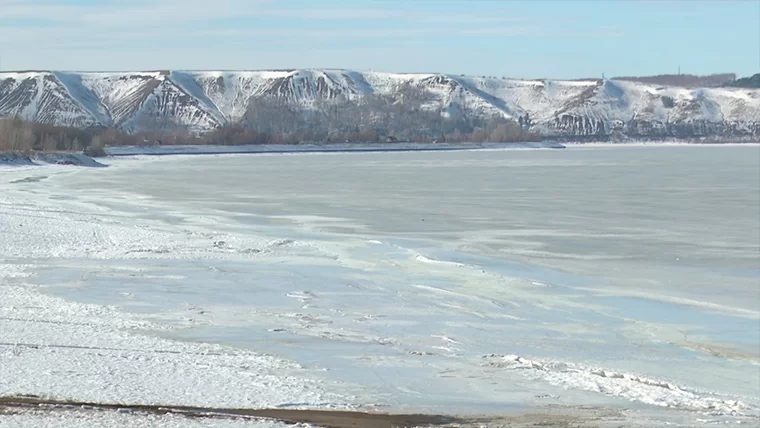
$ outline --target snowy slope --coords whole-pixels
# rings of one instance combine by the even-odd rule
[[[205,106],[202,101],[189,94],[171,80],[162,75],[150,82],[150,90],[140,105],[132,115],[125,120],[121,127],[129,131],[148,129],[162,131],[166,129],[170,130],[176,128],[186,128],[194,132],[201,132],[213,129],[223,124],[216,116],[214,111]]]
[[[159,73],[80,73],[82,86],[95,95],[108,112],[111,124],[119,126],[131,117],[138,109],[152,89]]]
[[[0,116],[17,116],[30,120],[67,126],[82,127],[94,126],[100,123],[96,114],[88,110],[70,93],[68,88],[52,73],[42,72],[22,72],[20,73],[0,73]]]
[[[586,99],[573,100],[548,120],[547,127],[562,132],[573,134],[609,133],[612,129],[617,128],[629,135],[655,136],[686,136],[719,135],[725,132],[753,135],[758,135],[760,120],[760,90],[729,88],[701,88],[691,89],[659,86],[630,82],[607,80],[592,94]]]
[[[543,121],[552,119],[556,111],[569,102],[581,98],[586,91],[593,90],[597,87],[597,81],[540,81],[514,80],[468,77],[459,77],[459,81],[472,90],[493,98],[493,102],[501,105],[504,110],[510,112],[512,116],[521,116],[527,113],[533,116],[534,120]]]
[[[217,112],[227,121],[234,122],[239,120],[243,117],[251,97],[262,95],[270,82],[287,76],[288,72],[174,72],[170,75],[172,80],[179,83],[187,91],[207,103],[211,103]]]
[[[89,91],[99,98],[109,113],[110,123],[100,122],[106,126],[115,125],[126,130],[153,129],[159,127],[187,127],[194,131],[206,131],[224,123],[224,118],[209,105],[204,104],[203,100],[193,95],[162,72],[150,72],[148,73],[81,73],[81,84]],[[70,87],[70,92],[75,93],[80,88]]]
[[[709,135],[760,136],[760,90],[739,88],[693,88],[665,87],[635,82],[607,80],[564,81],[522,80],[431,74],[405,74],[323,69],[269,71],[189,71],[100,73],[38,72],[0,73],[0,116],[18,116],[43,122],[81,127],[114,126],[130,131],[183,128],[195,132],[202,132],[240,121],[253,101],[264,98],[306,111],[333,102],[356,102],[369,95],[399,96],[411,89],[426,93],[422,107],[446,115],[459,114],[478,117],[495,115],[515,119],[529,115],[534,129],[547,135],[566,136],[603,136],[615,133],[641,137],[685,137]]]

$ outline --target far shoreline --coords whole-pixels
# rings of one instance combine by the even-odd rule
[[[566,145],[554,142],[519,142],[515,143],[378,143],[296,144],[291,145],[279,144],[223,145],[166,145],[144,146],[105,146],[106,155],[115,157],[143,155],[157,156],[178,155],[254,154],[324,153],[354,153],[403,152],[456,151],[506,149],[564,149]]]
[[[714,142],[640,141],[613,143],[604,141],[596,142],[583,141],[579,142],[568,142],[545,141],[541,142],[493,143],[382,143],[298,144],[293,145],[273,144],[239,145],[178,145],[110,146],[104,148],[108,157],[142,156],[205,155],[254,154],[364,153],[458,151],[483,150],[558,149],[589,147],[680,147],[684,146],[705,147],[747,147],[760,146],[760,142],[732,142],[720,143]]]
[[[0,152],[0,166],[28,166],[65,165],[91,167],[108,167],[99,161],[105,158],[144,156],[245,155],[284,154],[329,154],[374,153],[436,152],[507,150],[545,150],[593,148],[688,147],[760,147],[760,141],[736,142],[637,141],[626,142],[592,141],[545,141],[541,142],[495,143],[382,143],[292,144],[204,145],[187,144],[181,145],[151,145],[105,146],[105,156],[92,156],[79,152],[38,152],[26,153]]]

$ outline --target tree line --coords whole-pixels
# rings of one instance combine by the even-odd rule
[[[749,77],[741,78],[733,82],[727,86],[746,88],[760,88],[760,72]]]
[[[47,152],[60,151],[81,151],[88,148],[100,145],[98,136],[94,132],[76,128],[66,127],[28,121],[13,117],[0,118],[0,152],[22,152],[43,151]]]
[[[425,142],[511,142],[540,140],[542,136],[530,131],[532,122],[526,121],[519,123],[499,115],[472,114],[473,106],[454,104],[442,105],[429,91],[407,82],[394,90],[392,95],[371,94],[358,98],[338,97],[334,99],[316,99],[306,106],[298,106],[281,97],[267,96],[250,99],[245,113],[238,123],[214,132],[210,136],[224,139],[231,134],[236,135],[245,134],[245,130],[255,130],[257,138],[273,143],[295,143],[303,141],[336,142],[387,142],[402,141]],[[240,140],[235,136],[231,140]]]
[[[615,77],[614,80],[632,81],[636,82],[666,86],[687,87],[720,87],[729,85],[736,80],[737,76],[735,73],[719,73],[703,76],[687,74],[667,74],[651,76],[635,76]]]

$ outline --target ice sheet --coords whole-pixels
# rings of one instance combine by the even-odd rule
[[[117,327],[148,331],[148,335],[125,334],[117,340],[141,340],[139,348],[224,346],[242,353],[273,379],[265,385],[246,385],[269,401],[247,401],[253,405],[337,406],[379,404],[385,408],[435,411],[498,412],[551,405],[598,405],[685,413],[690,421],[755,421],[760,403],[758,387],[758,263],[760,158],[757,147],[693,148],[579,148],[560,152],[486,152],[178,157],[113,159],[109,168],[88,171],[55,166],[0,171],[0,231],[5,277],[15,285],[5,291],[31,299],[57,299],[49,303],[17,306],[77,307],[74,313],[93,311],[87,323],[120,318],[134,324]],[[84,383],[72,383],[70,394],[106,394],[159,401],[171,396],[167,390],[87,390]],[[32,367],[48,367],[57,360],[31,348],[34,358],[17,365],[16,391],[35,388],[20,383]],[[146,379],[118,365],[108,352],[99,358],[117,374],[138,384]],[[9,343],[36,333],[8,319]],[[112,326],[85,334],[86,338],[110,337]],[[218,403],[239,403],[242,399],[220,392]],[[186,391],[173,398],[192,401],[203,398]],[[197,362],[172,360],[161,363],[180,368]],[[276,355],[272,366],[252,351]],[[294,378],[280,376],[291,364],[298,373]],[[146,372],[161,371],[164,366],[147,362]],[[287,392],[270,396],[257,387]],[[212,372],[208,382],[231,375]],[[44,296],[27,284],[43,285]],[[300,390],[312,384],[319,394]],[[71,365],[83,361],[81,355],[70,358]]]

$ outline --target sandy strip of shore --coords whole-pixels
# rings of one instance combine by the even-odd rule
[[[85,413],[84,417],[91,416],[97,412],[114,412],[148,416],[161,415],[173,415],[195,420],[242,419],[260,420],[265,419],[292,424],[306,424],[319,427],[340,428],[447,427],[567,427],[584,426],[593,427],[620,426],[625,417],[617,411],[606,409],[582,408],[571,409],[547,409],[546,413],[536,414],[531,413],[497,416],[492,415],[459,417],[455,416],[420,414],[392,414],[349,411],[334,411],[291,409],[244,409],[149,405],[110,404],[48,399],[33,396],[0,397],[0,416],[19,414],[26,412],[44,413],[57,412],[76,412]]]

